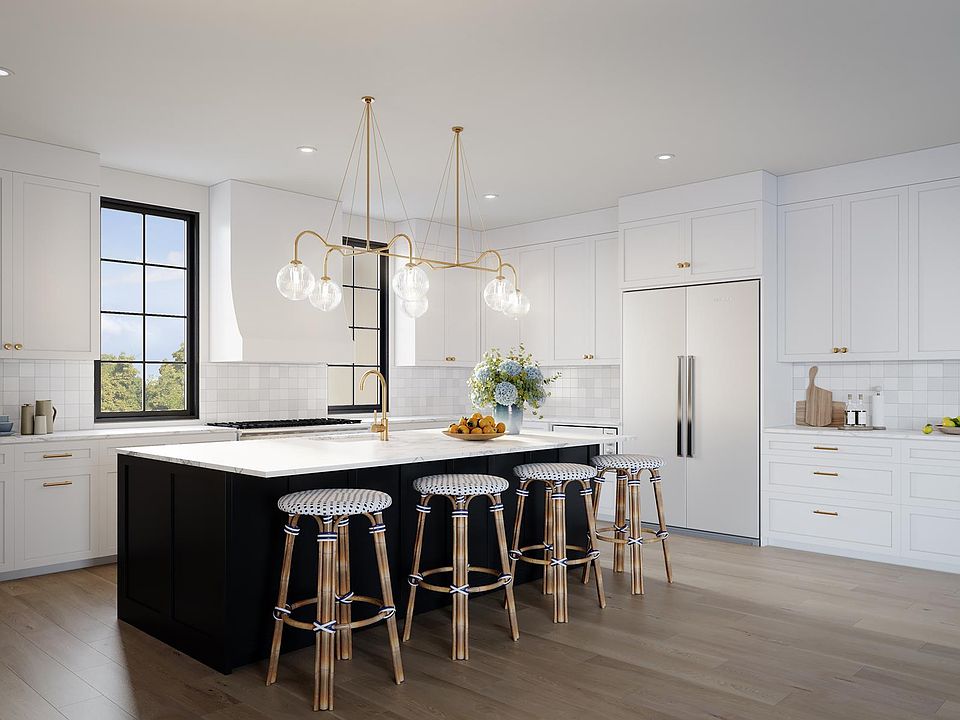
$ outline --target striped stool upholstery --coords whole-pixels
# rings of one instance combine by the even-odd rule
[[[598,601],[601,608],[606,606],[599,560],[599,551],[594,548],[592,542],[596,534],[595,515],[590,499],[593,492],[591,482],[596,475],[596,469],[589,465],[559,462],[555,463],[531,463],[514,467],[514,473],[520,481],[517,491],[518,502],[513,535],[511,573],[515,572],[517,560],[544,566],[542,592],[554,595],[554,622],[568,622],[567,593],[567,566],[583,565],[595,567]],[[525,501],[529,495],[531,483],[540,482],[545,486],[545,524],[543,540],[539,544],[521,547],[520,542]],[[579,484],[588,523],[588,545],[569,545],[566,540],[566,489],[572,483]],[[570,549],[584,554],[579,558],[567,558]],[[542,558],[532,557],[526,553],[542,550]]]
[[[315,632],[316,638],[313,710],[333,710],[333,689],[334,659],[349,659],[352,655],[352,630],[382,621],[387,623],[396,684],[404,682],[389,568],[382,511],[391,505],[391,496],[375,490],[326,488],[291,493],[280,498],[277,505],[287,516],[284,551],[277,604],[273,611],[274,631],[266,683],[276,683],[282,634],[285,625]],[[350,590],[349,550],[349,524],[351,516],[363,516],[369,521],[380,577],[382,599],[357,595]],[[318,596],[289,603],[287,599],[294,545],[302,529],[300,522],[302,516],[312,516],[319,529],[316,539],[319,546]],[[378,611],[371,617],[356,621],[352,620],[351,604],[356,602],[374,605]],[[293,613],[301,607],[316,605],[315,621],[294,620]]]
[[[481,474],[442,474],[418,478],[412,485],[420,495],[420,500],[416,507],[418,519],[411,572],[408,578],[410,586],[403,640],[410,640],[417,588],[453,595],[453,626],[452,659],[465,661],[469,657],[468,634],[468,599],[471,594],[505,588],[505,603],[512,640],[516,641],[519,637],[513,592],[513,582],[506,542],[501,493],[509,487],[507,480],[496,476]],[[437,496],[445,497],[450,503],[453,523],[453,557],[451,566],[420,570],[420,563],[426,518],[431,511],[430,501]],[[489,510],[494,516],[500,554],[500,570],[468,564],[468,506],[476,497],[487,497],[490,503]],[[470,585],[470,572],[496,576],[495,581],[481,585]],[[427,582],[424,578],[441,573],[451,573],[451,584],[443,585]]]
[[[637,454],[609,454],[592,457],[591,464],[596,468],[595,489],[593,500],[594,514],[598,512],[605,474],[612,471],[616,473],[616,489],[615,520],[612,526],[596,529],[596,540],[614,543],[614,573],[624,573],[625,551],[629,550],[631,559],[631,594],[643,594],[642,549],[643,542],[660,542],[663,551],[667,580],[673,582],[667,542],[668,534],[665,518],[662,498],[660,469],[663,465],[663,459],[656,456]],[[656,531],[644,529],[641,524],[640,475],[645,471],[649,472],[654,494],[660,529]],[[589,568],[585,568],[583,582],[589,582]],[[648,535],[645,541],[644,532]]]

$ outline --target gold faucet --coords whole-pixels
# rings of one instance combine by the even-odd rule
[[[377,411],[375,409],[371,432],[380,433],[380,441],[388,441],[388,433],[387,400],[388,395],[387,382],[382,373],[377,370],[368,370],[361,378],[359,384],[359,391],[363,391],[365,381],[369,375],[373,375],[377,377],[382,387],[381,398],[381,404],[382,420],[378,421]]]

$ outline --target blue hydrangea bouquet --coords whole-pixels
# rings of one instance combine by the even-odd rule
[[[496,421],[505,423],[508,435],[519,433],[523,412],[526,407],[537,417],[542,417],[538,410],[550,394],[546,386],[560,378],[559,372],[547,378],[528,352],[520,345],[518,350],[511,349],[506,355],[496,348],[487,351],[475,368],[467,382],[471,392],[471,402],[475,408],[492,408]]]

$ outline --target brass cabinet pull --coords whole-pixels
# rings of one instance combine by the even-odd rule
[[[72,485],[74,481],[68,480],[52,482],[45,482],[41,485],[44,487],[56,487]]]
[[[837,472],[814,471],[813,474],[819,476],[835,477],[839,477],[839,473]]]
[[[846,353],[848,352],[848,348],[846,347],[841,347],[840,350],[841,353]]]
[[[8,342],[3,344],[3,349],[6,350],[12,350],[13,348],[13,344]]]
[[[684,268],[689,268],[691,267],[691,263],[685,261],[683,264]]]
[[[812,448],[816,450],[831,451],[838,451],[838,447],[820,446],[815,446]]]
[[[73,453],[67,452],[65,453],[52,453],[42,455],[43,459],[68,458],[73,456]]]
[[[838,347],[833,347],[831,352],[835,354],[840,352],[840,348]]]
[[[456,361],[456,357],[454,356],[446,356],[445,359],[445,361],[451,362]]]
[[[815,514],[829,516],[838,516],[838,512],[834,511],[826,511],[817,509],[812,512]]]
[[[679,269],[683,269],[691,267],[691,263],[684,261],[682,262],[678,262],[677,264],[677,268]]]
[[[22,350],[23,349],[23,345],[20,343],[15,343],[14,345],[14,349],[18,351]]]

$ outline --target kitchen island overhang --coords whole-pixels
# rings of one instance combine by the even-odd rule
[[[424,475],[451,472],[487,473],[507,478],[511,488],[503,495],[507,528],[513,527],[517,481],[511,469],[526,462],[588,462],[598,451],[598,437],[554,432],[501,437],[487,442],[465,442],[442,435],[437,429],[395,432],[387,443],[370,434],[131,448],[118,450],[118,617],[222,673],[268,656],[286,516],[276,508],[277,499],[288,492],[325,487],[368,488],[389,493],[393,504],[384,512],[392,584],[399,607],[405,605],[419,494],[412,489],[413,480]],[[379,577],[364,522],[351,523],[351,589],[360,594],[378,596]],[[469,517],[470,563],[479,566],[496,564],[495,530],[485,504],[472,504]],[[431,566],[447,565],[451,556],[450,509],[435,499],[435,511],[428,516],[430,544],[423,548],[423,562]],[[290,591],[291,598],[315,597],[317,550],[307,535],[296,544]],[[542,541],[543,492],[532,492],[528,500],[521,546]],[[573,545],[588,533],[584,514],[569,512],[568,537]],[[285,633],[283,651],[313,644],[310,633]],[[420,613],[448,604],[448,597],[430,594],[417,607]],[[538,577],[539,568],[519,564],[514,582],[521,583]],[[580,491],[570,487],[571,509]],[[626,439],[622,436],[603,436],[604,443]]]

